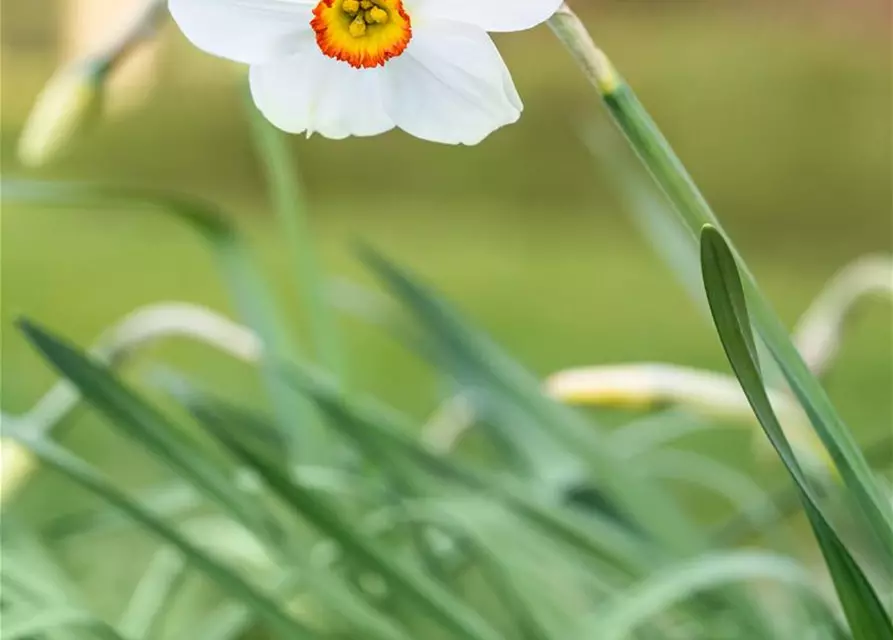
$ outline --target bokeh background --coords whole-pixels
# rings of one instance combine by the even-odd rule
[[[527,107],[519,124],[497,132],[476,148],[451,148],[425,143],[396,132],[376,138],[335,142],[316,137],[292,139],[322,260],[331,275],[369,283],[350,251],[357,238],[370,242],[430,281],[533,370],[543,375],[565,367],[616,362],[663,361],[727,371],[718,340],[709,324],[633,225],[603,160],[596,160],[581,143],[581,133],[595,131],[610,154],[627,154],[592,91],[545,27],[497,38]],[[862,254],[891,251],[891,16],[887,1],[576,0],[573,4],[663,128],[746,257],[781,315],[792,324],[836,269]],[[248,234],[299,332],[302,305],[288,279],[288,257],[273,217],[245,117],[244,70],[193,49],[171,24],[116,83],[106,120],[67,157],[41,171],[25,171],[15,160],[16,137],[39,89],[61,62],[105,42],[137,4],[120,0],[6,0],[2,6],[2,176],[73,179],[168,188],[211,198]],[[24,313],[86,346],[110,323],[140,305],[165,300],[187,300],[232,313],[205,245],[170,219],[141,210],[58,210],[6,203],[2,212],[2,410],[24,412],[55,378],[17,334],[12,321]],[[883,303],[867,303],[850,332],[827,386],[862,439],[890,428],[893,418],[891,309]],[[439,390],[427,369],[372,327],[344,318],[352,382],[422,417],[436,406]],[[180,343],[151,349],[127,373],[137,381],[161,361],[182,369],[230,394],[255,396],[242,366],[200,347]],[[130,483],[144,482],[153,473],[96,424],[96,418],[81,414],[66,437],[73,447]],[[36,510],[63,502],[64,491],[38,477]],[[749,446],[731,446],[725,438],[702,444],[729,456],[749,456]]]

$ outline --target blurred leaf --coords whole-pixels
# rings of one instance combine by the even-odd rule
[[[513,621],[519,637],[525,640],[548,640],[559,637],[548,633],[534,614],[536,608],[522,596],[522,592],[513,581],[507,570],[502,564],[498,555],[478,544],[475,548],[475,558],[483,573],[501,599]]]
[[[285,437],[262,416],[245,409],[193,391],[179,392],[175,396],[187,409],[197,421],[217,430],[227,428],[237,430],[241,439],[251,443],[252,448],[263,452],[266,459],[278,469],[287,470],[291,468],[287,454]]]
[[[816,497],[798,463],[771,406],[760,371],[745,299],[734,256],[720,233],[707,224],[702,231],[702,266],[706,292],[717,330],[730,363],[759,421],[798,487],[806,513],[823,553],[855,639],[860,640],[876,640],[893,638],[893,624],[870,584],[823,514]]]
[[[2,629],[0,633],[1,640],[29,640],[47,634],[64,631],[69,634],[75,633],[75,629],[82,629],[91,631],[93,637],[104,638],[112,640],[124,640],[124,638],[108,625],[98,620],[90,614],[81,610],[68,608],[45,608],[40,611],[30,611],[18,616],[4,614]]]
[[[426,611],[433,618],[462,637],[480,640],[496,640],[499,636],[472,610],[421,572],[404,565],[361,535],[321,498],[290,479],[262,456],[246,447],[224,429],[212,429],[210,434],[215,437],[240,460],[260,475],[274,492],[322,533],[331,537],[350,555],[384,578],[390,587]]]
[[[770,508],[765,508],[765,493],[758,483],[743,472],[717,459],[686,450],[663,449],[649,452],[641,459],[653,475],[660,478],[680,480],[699,487],[708,492],[718,494],[727,500],[733,508],[733,512],[750,521],[754,529],[760,530],[779,515]]]
[[[272,126],[251,102],[247,107],[257,149],[262,159],[275,210],[288,243],[293,263],[293,272],[298,282],[299,298],[309,313],[316,354],[322,364],[338,378],[343,380],[345,373],[344,356],[337,333],[337,320],[329,306],[325,289],[325,276],[318,263],[304,200],[301,193],[299,173],[288,145],[288,139],[283,133]]]
[[[770,525],[777,525],[800,510],[802,506],[798,488],[794,485],[793,487],[787,486],[774,490],[759,508],[756,522],[749,514],[736,514],[718,528],[715,538],[724,546],[740,544],[743,539]],[[884,435],[865,446],[866,457],[875,469],[888,469],[893,457],[893,435]],[[825,490],[817,495],[821,499],[829,493]],[[752,526],[758,522],[760,527]]]
[[[132,525],[131,521],[116,510],[110,509],[105,504],[100,507],[61,516],[53,519],[42,529],[42,534],[53,540],[77,536],[97,535]],[[161,519],[176,520],[192,513],[205,504],[200,493],[191,486],[180,481],[176,481],[145,490],[133,499],[144,509]]]
[[[77,206],[98,207],[146,206],[171,216],[196,231],[208,242],[238,313],[249,326],[257,332],[264,344],[261,367],[264,382],[278,421],[289,436],[293,455],[318,461],[322,439],[312,408],[304,399],[289,392],[272,370],[270,360],[274,355],[293,357],[297,352],[296,346],[281,325],[281,319],[275,307],[274,300],[232,222],[215,205],[203,200],[151,189],[119,188],[88,184],[15,180],[2,182],[2,197],[6,201],[67,207]]]
[[[87,604],[90,600],[90,594],[85,594],[57,557],[57,552],[45,546],[34,530],[15,515],[4,510],[0,522],[2,537],[0,568],[3,607],[0,613],[0,637],[6,638],[7,634],[33,638],[35,633],[48,640],[79,640],[98,637],[120,640],[119,635],[104,621],[91,612]]]
[[[112,425],[134,441],[145,447],[166,464],[191,482],[194,486],[248,529],[266,538],[270,537],[275,528],[262,511],[240,492],[233,492],[231,484],[223,471],[199,451],[199,446],[167,418],[121,383],[107,368],[94,362],[87,356],[28,321],[21,321],[20,326],[28,339],[64,377],[68,378],[80,391],[86,400],[108,417]]]
[[[226,242],[237,233],[230,222],[209,203],[193,198],[165,192],[147,189],[116,187],[95,184],[29,180],[13,180],[3,179],[1,184],[3,201],[45,206],[106,208],[115,207],[130,207],[137,205],[156,207],[176,217],[215,245]]]
[[[251,608],[271,626],[282,638],[312,640],[319,636],[288,615],[282,607],[231,570],[220,564],[168,525],[144,510],[125,494],[116,489],[113,483],[85,463],[49,441],[41,439],[21,439],[22,444],[31,450],[44,464],[62,474],[72,482],[118,509],[154,535],[179,550],[186,561],[204,574],[222,590]]]
[[[122,635],[129,638],[149,639],[153,637],[178,590],[186,574],[184,563],[179,554],[169,548],[163,548],[156,552],[143,576],[137,585],[117,626]]]
[[[448,481],[473,492],[482,492],[497,497],[512,509],[566,543],[598,558],[609,557],[627,568],[638,567],[642,569],[654,566],[656,551],[641,535],[620,524],[615,519],[596,512],[579,513],[532,490],[526,485],[512,479],[483,472],[468,464],[430,451],[412,435],[416,430],[410,421],[391,408],[367,399],[362,401],[344,396],[333,382],[324,379],[308,370],[291,367],[288,378],[300,389],[308,394],[331,419],[332,426],[354,441],[359,449],[374,460],[383,452],[387,452],[388,460],[404,459],[443,482]]]
[[[591,617],[579,637],[596,638],[600,640],[622,640],[633,636],[635,631],[661,613],[701,592],[744,581],[771,581],[792,585],[807,593],[814,591],[813,579],[808,572],[791,559],[773,554],[749,551],[734,551],[720,554],[706,555],[688,562],[656,572],[644,581],[611,599]],[[811,599],[819,602],[819,594],[812,592]],[[831,614],[825,609],[826,617]]]
[[[224,603],[202,619],[185,637],[194,638],[199,638],[203,640],[236,640],[242,638],[249,630],[254,620],[251,610],[243,605],[236,603]]]
[[[485,337],[467,324],[446,304],[381,255],[368,248],[362,248],[361,254],[364,261],[388,287],[416,316],[439,346],[443,357],[451,359],[450,369],[461,379],[464,374],[472,381],[472,391],[490,393],[501,414],[492,424],[503,424],[502,442],[512,442],[518,448],[517,455],[522,456],[536,473],[535,480],[543,491],[562,491],[589,483],[597,491],[605,490],[612,514],[628,512],[637,526],[643,527],[648,533],[680,550],[696,550],[699,533],[671,497],[620,458],[610,447],[608,440],[574,411],[545,397],[536,378],[515,363]],[[589,473],[597,479],[597,483],[590,482]]]

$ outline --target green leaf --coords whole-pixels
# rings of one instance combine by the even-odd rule
[[[252,625],[254,618],[250,609],[238,603],[227,602],[215,609],[194,626],[184,637],[191,638],[199,638],[203,640],[237,640],[245,637]]]
[[[796,485],[780,487],[774,490],[759,508],[756,522],[749,514],[736,514],[718,527],[714,537],[721,546],[735,546],[759,531],[778,524],[800,510],[802,505]],[[889,468],[893,458],[893,434],[881,436],[865,446],[866,457],[874,468],[882,469]],[[824,493],[820,492],[818,497],[822,498],[828,493],[826,489]]]
[[[449,482],[474,492],[485,492],[498,498],[513,510],[566,543],[596,558],[608,557],[629,570],[646,570],[652,566],[658,555],[651,543],[613,518],[597,512],[579,513],[542,495],[528,486],[510,478],[493,476],[457,459],[449,458],[429,450],[413,436],[417,431],[412,421],[393,409],[366,398],[346,397],[334,383],[306,369],[291,367],[288,371],[288,379],[316,402],[322,411],[331,418],[330,424],[356,443],[359,450],[375,461],[382,452],[387,452],[389,464],[397,464],[395,457],[404,459],[442,482]]]
[[[741,267],[756,330],[804,409],[853,497],[861,517],[865,520],[884,559],[884,571],[889,580],[893,575],[893,509],[874,479],[872,472],[853,434],[844,423],[821,384],[811,373],[791,340],[787,329],[761,291],[755,279],[742,260]],[[705,223],[721,231],[722,226],[689,174],[631,88],[618,75],[616,87],[602,97],[615,120],[693,238],[698,238]]]
[[[104,504],[98,507],[53,518],[42,530],[42,534],[51,540],[56,541],[74,537],[96,535],[117,531],[132,526],[132,522],[117,511],[108,509]],[[137,495],[135,499],[142,508],[159,518],[177,521],[203,507],[206,503],[201,494],[190,485],[178,480],[151,488]]]
[[[248,529],[267,539],[274,536],[275,526],[242,492],[234,492],[227,476],[200,451],[198,445],[166,417],[128,388],[105,367],[95,362],[76,348],[56,338],[26,319],[18,323],[28,339],[64,377],[68,378],[79,390],[86,400],[108,417],[113,426],[157,456],[160,460],[179,473],[210,499]]]
[[[309,314],[316,355],[323,366],[340,379],[344,379],[345,371],[344,356],[337,333],[337,321],[328,303],[325,288],[325,276],[318,263],[304,200],[301,192],[299,173],[287,143],[289,138],[271,125],[251,102],[247,107],[256,145],[264,167],[275,210],[289,246],[293,265],[293,271],[298,283],[299,297]]]
[[[174,395],[199,423],[218,428],[237,429],[241,438],[250,443],[253,449],[262,451],[267,459],[279,469],[290,469],[290,465],[285,447],[285,437],[262,415],[209,396],[190,391],[185,393],[181,392]]]
[[[702,232],[701,256],[704,284],[715,325],[732,368],[742,387],[757,417],[786,466],[798,484],[802,484],[805,490],[809,490],[809,483],[775,415],[764,387],[743,290],[734,259],[722,237],[716,229],[708,225]]]
[[[460,379],[465,376],[475,390],[488,392],[500,411],[492,423],[502,426],[501,442],[512,441],[519,447],[518,452],[536,472],[535,484],[546,489],[561,492],[587,484],[607,494],[610,512],[626,514],[640,527],[656,538],[681,551],[695,551],[700,533],[671,497],[613,451],[607,438],[572,409],[559,404],[544,396],[537,379],[507,356],[483,335],[464,322],[454,310],[384,257],[368,248],[362,248],[361,255],[363,260],[426,328],[444,356],[452,359],[451,370]]]
[[[823,513],[815,493],[810,486],[774,413],[760,372],[746,303],[734,256],[719,231],[707,224],[702,231],[702,265],[705,287],[717,330],[730,363],[758,419],[797,486],[808,518],[824,556],[855,640],[893,640],[893,624],[869,582]]]
[[[258,473],[275,493],[322,533],[332,538],[352,557],[383,577],[392,589],[427,612],[433,618],[462,637],[477,640],[495,640],[500,637],[472,610],[422,573],[400,562],[363,537],[322,498],[293,481],[257,452],[251,450],[224,429],[212,429],[211,434],[241,461]]]
[[[29,611],[21,615],[4,615],[0,640],[28,640],[55,632],[64,631],[71,635],[74,629],[85,629],[91,631],[93,637],[104,638],[108,640],[124,640],[124,638],[108,625],[98,620],[90,614],[82,610],[70,608],[46,608],[40,611]]]
[[[271,362],[273,357],[295,357],[298,353],[297,346],[283,327],[272,296],[253,259],[227,215],[211,203],[201,199],[151,189],[123,188],[89,184],[15,180],[2,182],[3,200],[62,207],[142,208],[168,215],[195,231],[206,240],[230,293],[234,306],[244,322],[257,332],[264,344],[261,366],[263,381],[278,421],[290,438],[291,453],[294,457],[319,462],[324,444],[321,429],[309,403],[289,391],[275,374]]]
[[[135,589],[119,621],[117,627],[124,636],[130,638],[152,638],[162,621],[186,574],[183,560],[178,553],[166,547],[156,552]]]
[[[97,472],[84,462],[47,440],[22,438],[18,440],[46,465],[68,478],[72,482],[116,508],[157,537],[180,551],[187,562],[204,574],[223,591],[248,606],[283,638],[314,640],[317,635],[287,614],[282,607],[230,569],[219,563],[185,538],[174,529],[143,509],[128,496],[117,489],[112,482]]]
[[[643,581],[612,598],[598,611],[591,616],[591,622],[579,633],[579,637],[596,638],[600,640],[623,640],[634,636],[638,628],[668,609],[705,591],[746,581],[771,581],[795,586],[802,592],[809,594],[813,602],[820,603],[820,596],[814,592],[813,579],[805,569],[789,558],[768,553],[748,551],[734,551],[707,555],[656,572]],[[826,621],[833,618],[824,606]]]

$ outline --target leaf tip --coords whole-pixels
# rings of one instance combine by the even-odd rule
[[[13,323],[16,328],[25,335],[28,340],[32,342],[37,338],[43,334],[43,331],[38,327],[39,326],[26,316],[19,316],[14,319]]]

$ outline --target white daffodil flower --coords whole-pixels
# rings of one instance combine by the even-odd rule
[[[562,5],[559,0],[168,0],[172,16],[186,36],[201,49],[218,56],[250,65],[250,90],[259,109],[276,126],[290,133],[315,132],[330,138],[376,135],[396,127],[425,140],[455,144],[476,144],[497,128],[517,121],[523,107],[508,70],[487,32],[507,32],[528,29],[546,21]]]

